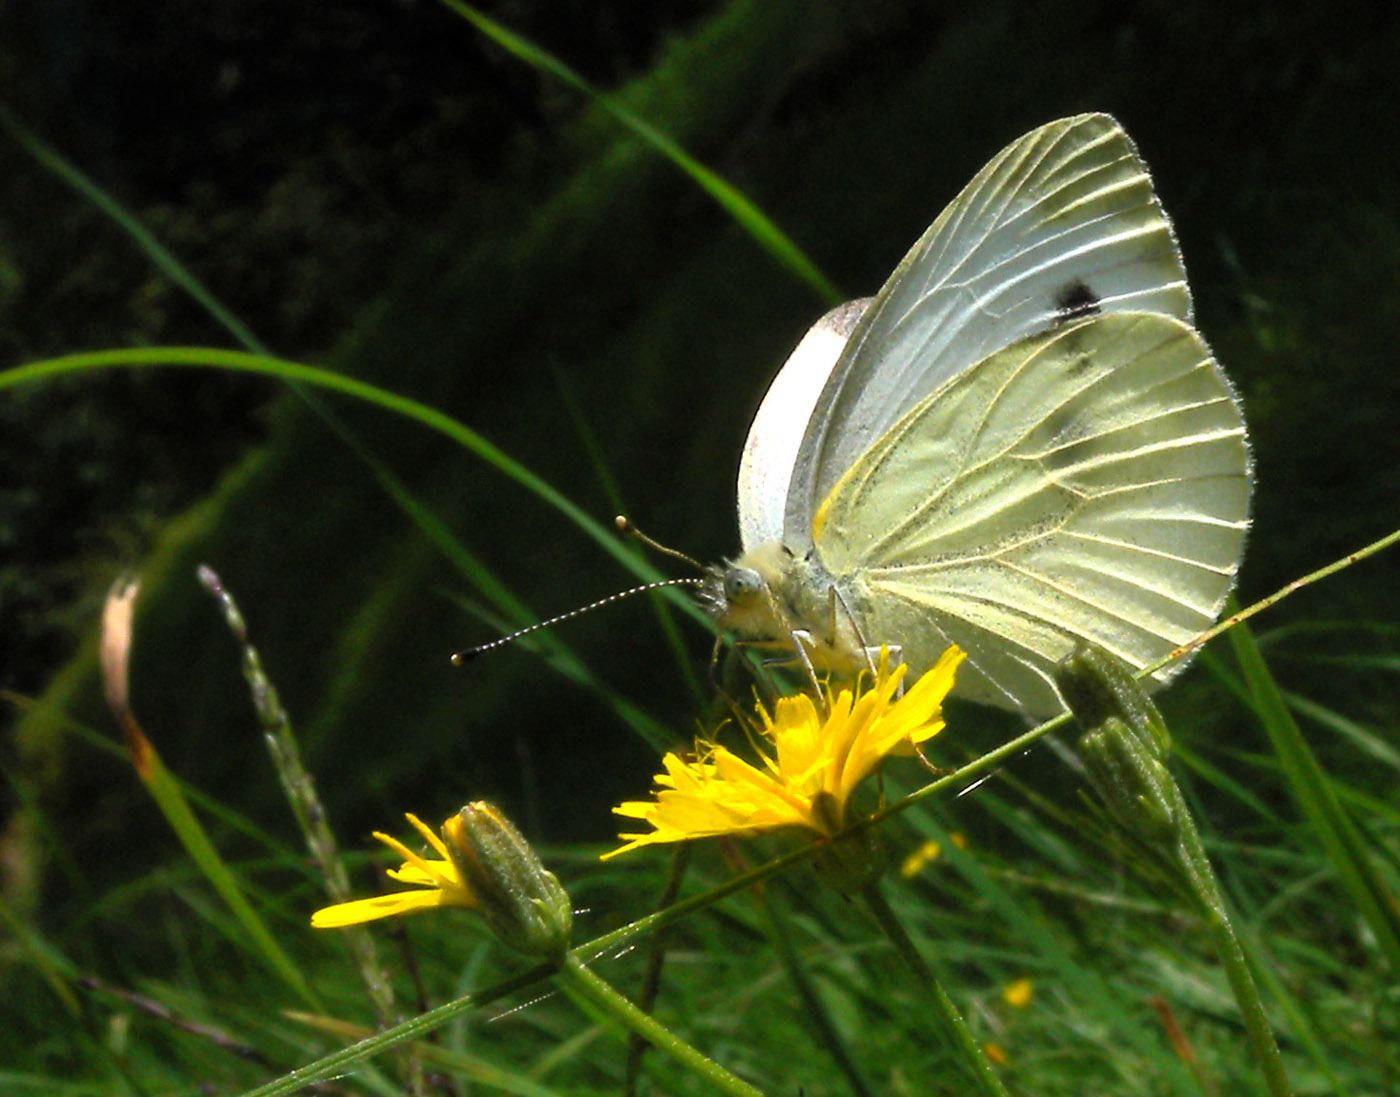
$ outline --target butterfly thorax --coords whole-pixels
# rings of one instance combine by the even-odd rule
[[[712,568],[701,599],[722,628],[733,632],[746,641],[792,653],[799,642],[816,670],[853,674],[865,666],[864,648],[854,623],[860,616],[860,593],[830,575],[814,551],[799,555],[778,541],[758,546],[726,564]]]

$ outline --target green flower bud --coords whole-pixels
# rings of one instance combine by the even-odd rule
[[[1141,839],[1154,845],[1175,839],[1177,819],[1177,794],[1173,780],[1163,764],[1144,744],[1142,738],[1118,717],[1108,717],[1100,725],[1085,733],[1079,741],[1079,753],[1104,803],[1121,825]]]
[[[1062,661],[1056,675],[1056,683],[1079,724],[1086,730],[1096,729],[1112,716],[1121,721],[1157,759],[1164,760],[1170,752],[1170,734],[1158,710],[1124,662],[1100,648],[1081,643],[1072,654]]]
[[[1164,763],[1170,752],[1170,735],[1162,717],[1126,664],[1102,649],[1081,644],[1059,666],[1055,681],[1085,733],[1079,741],[1079,752],[1105,805],[1127,830],[1143,840],[1155,844],[1175,840],[1181,797]]]
[[[476,899],[483,919],[502,942],[528,955],[557,957],[567,949],[572,925],[572,906],[568,895],[553,874],[545,869],[525,839],[493,805],[476,801],[465,806],[443,824],[442,835],[454,865]]]

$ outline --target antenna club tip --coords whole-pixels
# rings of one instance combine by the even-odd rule
[[[614,517],[614,526],[621,532],[628,532],[632,527],[630,522],[626,515],[619,514]]]
[[[470,651],[458,651],[451,654],[450,659],[451,666],[459,667],[463,666],[472,659],[475,653]]]

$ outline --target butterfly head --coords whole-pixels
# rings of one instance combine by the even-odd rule
[[[775,596],[775,589],[782,589],[784,576],[791,565],[792,555],[781,543],[774,542],[747,552],[740,558],[709,568],[700,593],[701,604],[715,619],[721,627],[749,639],[775,639],[786,636],[790,628],[788,616]]]

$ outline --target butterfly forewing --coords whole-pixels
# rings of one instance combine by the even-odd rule
[[[846,577],[871,642],[895,641],[929,659],[951,640],[970,651],[965,694],[1038,713],[1059,707],[1048,675],[1080,638],[1096,643],[1139,668],[1165,654],[1213,622],[1233,581],[1247,525],[1249,478],[1243,420],[1232,390],[1197,333],[1179,320],[1156,314],[1119,313],[1073,321],[999,351],[949,381],[910,412],[857,460],[825,500],[816,519],[816,548],[830,574]]]
[[[1090,114],[1049,123],[1008,146],[973,179],[905,257],[855,329],[812,410],[794,460],[784,517],[784,539],[795,549],[809,546],[814,508],[867,447],[940,384],[996,350],[1072,317],[1123,310],[1156,312],[1189,320],[1190,299],[1172,230],[1155,197],[1147,171],[1118,123],[1106,115]]]

